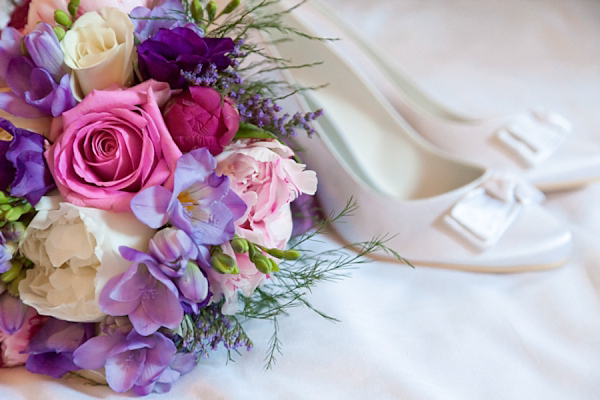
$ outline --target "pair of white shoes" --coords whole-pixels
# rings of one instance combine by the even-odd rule
[[[327,84],[323,89],[303,92],[304,97],[289,98],[297,109],[324,109],[324,115],[314,124],[318,134],[311,138],[297,137],[298,145],[305,150],[300,156],[319,176],[318,198],[325,210],[340,210],[352,196],[360,206],[355,213],[335,226],[340,236],[350,244],[386,234],[394,235],[387,245],[414,264],[487,272],[513,272],[557,267],[567,260],[572,247],[571,234],[564,224],[539,205],[545,198],[539,189],[552,190],[577,186],[600,178],[600,149],[569,135],[571,126],[561,115],[539,110],[494,120],[474,120],[461,117],[430,100],[380,56],[340,23],[332,21],[330,12],[310,1],[282,18],[286,24],[314,36],[343,39],[323,42],[299,38],[278,43],[271,48],[272,52],[298,65],[323,61],[319,66],[286,70],[284,74],[287,80],[309,87]],[[288,8],[294,3],[285,0],[273,6],[278,12]]]

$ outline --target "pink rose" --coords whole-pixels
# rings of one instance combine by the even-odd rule
[[[289,204],[302,193],[314,194],[317,186],[316,172],[305,170],[305,165],[299,164],[292,159],[293,150],[275,140],[261,141],[247,139],[234,142],[217,157],[218,165],[216,170],[217,174],[227,174],[230,178],[232,190],[245,201],[248,207],[246,214],[236,221],[236,232],[239,236],[266,247],[283,249],[291,237],[292,229],[292,216]]]
[[[54,26],[54,12],[59,9],[67,12],[68,0],[31,0],[29,7],[27,23],[25,27],[25,33],[31,32],[39,22],[45,22]],[[99,11],[101,7],[113,7],[128,13],[137,6],[151,7],[155,0],[81,0],[78,12],[78,16],[90,11]]]
[[[40,316],[33,308],[29,307],[27,311],[23,325],[18,331],[11,335],[6,334],[0,330],[0,368],[5,367],[11,367],[25,364],[29,354],[20,354],[25,350],[31,339],[39,330],[48,317]]]
[[[233,101],[229,98],[222,99],[220,94],[212,88],[193,86],[178,96],[165,114],[165,122],[172,133],[174,140],[183,152],[189,152],[197,148],[206,147],[214,155],[221,153],[224,147],[230,143],[237,132],[239,127],[239,114]]]
[[[174,172],[177,161],[182,154],[173,141],[164,123],[159,106],[167,101],[171,93],[168,84],[151,80],[128,89],[94,91],[75,107],[62,115],[58,127],[54,126],[51,140],[57,140],[45,153],[46,160],[59,190],[65,199],[74,205],[91,207],[118,212],[130,211],[130,201],[140,191],[150,186],[163,185],[168,189],[172,189]]]

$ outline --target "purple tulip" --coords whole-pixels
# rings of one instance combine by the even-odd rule
[[[124,392],[132,388],[136,394],[144,395],[149,393],[148,387],[156,383],[173,362],[176,351],[175,345],[162,334],[158,332],[148,336],[143,336],[132,330],[129,334],[125,335],[118,333],[114,335],[103,335],[92,338],[79,347],[74,353],[74,363],[82,369],[94,369],[105,368],[107,382],[111,388],[117,392]]]
[[[196,30],[198,34],[202,36],[204,32],[193,23],[188,23],[183,5],[179,0],[169,0],[164,3],[151,9],[142,6],[134,8],[130,13],[130,17],[135,27],[134,32],[137,39],[142,42],[152,37],[157,33],[159,29],[172,29],[178,27],[184,27]]]
[[[138,219],[152,228],[159,228],[168,222],[187,233],[197,245],[219,245],[231,239],[234,233],[234,222],[245,213],[246,206],[242,199],[229,189],[229,178],[225,176],[217,176],[214,172],[216,165],[216,161],[206,148],[201,148],[185,154],[178,160],[175,172],[174,187],[172,192],[161,186],[153,186],[142,191],[131,200],[131,209]]]
[[[0,295],[0,330],[9,335],[11,335],[18,331],[22,326],[25,320],[25,315],[28,308],[18,297],[14,297],[6,291]]]
[[[143,336],[151,335],[162,326],[175,330],[183,318],[183,309],[179,302],[179,293],[175,285],[160,271],[157,261],[149,255],[123,246],[118,249],[124,258],[132,263],[126,272],[110,279],[104,287],[99,298],[99,304],[102,311],[113,316],[121,316],[128,315],[136,331]]]
[[[0,141],[0,190],[5,191],[10,187],[10,195],[18,197],[23,197],[28,200],[31,205],[35,205],[44,194],[56,187],[43,155],[45,138],[38,134],[16,127],[8,120],[0,118],[0,129],[4,130],[13,136],[13,141]]]
[[[140,44],[137,49],[138,55],[139,69],[144,79],[153,79],[168,83],[173,90],[187,87],[183,72],[193,73],[202,75],[203,70],[209,70],[211,64],[219,71],[223,70],[230,66],[232,62],[225,54],[231,52],[234,48],[233,40],[229,38],[202,38],[195,30],[185,27],[180,27],[172,29],[159,29],[153,37]]]
[[[29,356],[26,362],[26,369],[33,373],[44,374],[58,379],[68,372],[82,369],[73,363],[73,353],[79,346],[94,335],[94,324],[86,324],[70,322],[51,318],[46,322],[32,339],[25,351]]]
[[[187,264],[191,260],[195,260],[198,256],[199,252],[198,248],[184,231],[174,228],[166,228],[157,232],[154,237],[150,240],[148,247],[148,253],[159,262],[159,267],[164,274],[172,278],[181,276],[185,274]]]

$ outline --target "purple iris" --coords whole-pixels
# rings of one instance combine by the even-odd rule
[[[183,4],[178,0],[169,0],[164,3],[151,9],[142,6],[134,8],[130,13],[130,17],[135,27],[134,32],[137,39],[142,42],[152,37],[157,33],[159,29],[171,29],[184,26],[197,31],[201,36],[204,32],[193,23],[188,23]]]
[[[183,309],[179,302],[179,291],[172,281],[161,272],[157,262],[152,256],[121,245],[119,249],[123,259],[133,262],[127,271],[110,279],[103,288],[99,300],[99,305],[103,312],[113,316],[121,316],[128,315],[136,331],[143,336],[151,335],[162,326],[172,329],[176,329],[183,318]]]
[[[3,273],[7,271],[11,268],[11,261],[13,253],[10,248],[6,244],[7,242],[2,232],[0,232],[0,273]]]
[[[79,347],[74,354],[74,363],[82,369],[94,369],[105,368],[107,382],[111,388],[117,392],[124,392],[132,388],[137,395],[145,395],[151,392],[155,384],[160,380],[167,381],[168,379],[162,377],[163,373],[170,367],[174,360],[176,348],[173,342],[158,332],[148,336],[142,336],[135,331],[131,331],[127,336],[117,332],[113,335],[103,335],[92,338]]]
[[[7,191],[10,187],[10,195],[17,197],[23,197],[28,200],[31,205],[35,205],[44,194],[56,187],[43,155],[45,138],[38,134],[16,127],[8,120],[0,118],[0,128],[13,136],[12,141],[0,141],[0,190]]]
[[[33,373],[44,374],[58,379],[68,372],[82,369],[73,363],[73,353],[79,346],[94,335],[94,324],[88,323],[84,324],[65,321],[52,318],[46,322],[32,339],[25,351],[29,356],[26,362],[26,369]]]
[[[131,200],[131,209],[139,220],[152,228],[158,228],[169,222],[174,226],[186,232],[197,245],[219,245],[231,239],[234,233],[234,222],[244,214],[247,206],[229,187],[229,178],[225,176],[217,176],[214,172],[217,162],[206,148],[200,148],[184,155],[178,160],[175,172],[173,192],[161,186],[153,186],[142,191]]]
[[[18,331],[22,326],[25,320],[26,313],[28,308],[18,297],[14,297],[6,291],[0,295],[0,330],[6,334],[11,335]]]
[[[36,118],[50,115],[56,117],[75,106],[76,102],[71,90],[69,73],[64,63],[64,57],[58,39],[51,26],[41,22],[35,30],[23,38],[21,34],[13,28],[6,28],[0,41],[0,79],[4,80],[12,91],[0,93],[0,109],[17,116],[28,118]],[[20,51],[22,40],[29,55],[22,55]]]
[[[167,29],[161,29],[151,38],[140,44],[137,49],[138,55],[139,69],[144,79],[152,79],[169,83],[172,89],[184,88],[186,84],[184,73],[192,73],[200,75],[213,67],[220,71],[230,66],[232,62],[225,54],[231,52],[234,48],[233,40],[229,38],[202,38],[195,30],[185,27],[179,27],[171,30]]]

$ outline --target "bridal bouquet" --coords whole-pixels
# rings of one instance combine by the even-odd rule
[[[300,210],[311,208],[310,196],[317,190],[317,176],[300,163],[284,139],[313,131],[311,124],[322,112],[284,114],[278,101],[299,89],[263,77],[262,73],[285,67],[285,61],[264,55],[259,44],[247,41],[252,30],[279,29],[277,15],[255,15],[268,1],[252,5],[233,0],[219,10],[215,2],[124,0],[32,0],[18,6],[0,39],[0,110],[0,297],[0,368],[25,364],[28,371],[57,377],[92,371],[118,393],[132,389],[137,395],[168,391],[174,382],[221,344],[230,352],[253,347],[240,322],[254,317],[274,321],[290,307],[308,304],[304,296],[316,282],[338,276],[339,269],[362,261],[361,256],[384,246],[379,240],[366,244],[358,254],[347,256],[332,250],[317,254],[299,246],[320,230],[296,237],[311,226],[311,219],[294,218],[292,203]],[[275,329],[268,356],[269,364],[279,346]]]

